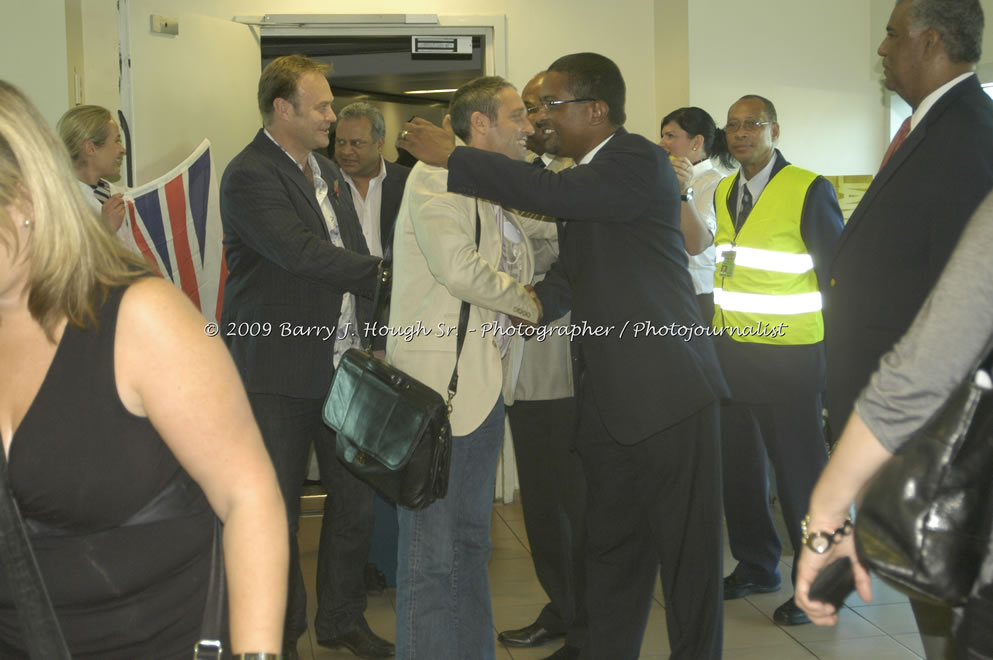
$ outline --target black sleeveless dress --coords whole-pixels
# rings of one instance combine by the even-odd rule
[[[121,526],[176,479],[186,477],[177,461],[147,419],[134,416],[125,409],[117,394],[114,372],[114,342],[119,307],[124,287],[112,290],[99,314],[99,329],[83,331],[68,324],[40,390],[15,434],[8,456],[10,481],[23,516],[47,530],[39,535],[32,533],[32,545],[73,658],[121,659],[191,657],[203,617],[214,517],[202,494],[197,489],[196,502],[177,517],[144,524]],[[6,577],[0,561],[0,658],[26,657],[18,619]]]

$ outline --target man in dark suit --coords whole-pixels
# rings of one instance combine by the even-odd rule
[[[382,154],[385,141],[385,120],[381,111],[369,102],[355,102],[339,111],[334,141],[334,158],[350,188],[351,196],[366,242],[372,254],[383,257],[388,262],[392,262],[393,232],[410,168],[385,161]],[[396,584],[398,527],[396,506],[377,494],[375,504],[376,514],[368,565],[365,570],[366,586],[370,593],[381,593],[386,586]],[[385,350],[385,337],[377,335],[373,338],[373,349]],[[381,317],[372,320],[384,326],[389,318],[388,306]],[[389,295],[388,289],[380,295]]]
[[[827,286],[826,271],[844,224],[833,186],[821,176],[788,163],[775,145],[781,131],[774,103],[763,97],[747,94],[729,108],[725,131],[730,152],[741,165],[739,173],[720,182],[715,193],[717,268],[714,275],[715,329],[722,331],[715,344],[732,395],[721,404],[721,436],[725,514],[731,551],[738,564],[724,581],[724,598],[728,600],[780,589],[781,577],[778,567],[782,546],[770,512],[766,463],[771,460],[789,540],[796,555],[802,546],[801,521],[808,507],[811,491],[828,458],[822,429],[822,395],[825,379],[821,290]],[[791,597],[774,611],[773,620],[782,626],[811,622]]]
[[[886,87],[900,95],[913,109],[913,114],[898,132],[884,162],[844,230],[831,267],[826,334],[828,357],[827,405],[833,428],[840,430],[851,415],[854,402],[881,358],[907,329],[935,283],[970,216],[993,186],[993,103],[981,88],[973,69],[980,58],[984,17],[978,0],[900,0],[890,16],[886,37],[880,46]],[[950,641],[951,613],[911,600],[929,659],[945,657],[945,644]]]
[[[542,341],[525,341],[513,403],[506,408],[512,434],[525,525],[536,575],[549,600],[532,623],[521,628],[502,631],[497,637],[500,642],[509,647],[535,647],[564,636],[566,642],[551,658],[578,658],[586,636],[585,570],[585,480],[580,459],[575,451],[576,405],[569,337],[552,334]],[[546,153],[544,133],[538,130],[527,138],[528,162],[555,172],[573,166],[572,160]],[[541,92],[542,71],[523,88],[521,95],[529,116],[533,117],[542,111]],[[535,253],[536,281],[541,281],[558,256],[558,240],[553,251]],[[568,314],[551,325],[568,326],[572,320]],[[543,223],[554,229],[550,218]]]
[[[385,161],[382,155],[385,141],[385,121],[381,111],[373,105],[365,102],[356,102],[347,106],[339,113],[335,133],[334,157],[352,191],[352,197],[370,252],[389,261],[392,248],[393,230],[410,168]]]
[[[329,145],[329,126],[335,119],[325,65],[300,55],[276,58],[261,74],[258,98],[264,126],[249,145],[228,164],[222,180],[220,202],[229,275],[225,287],[221,328],[244,382],[286,502],[291,544],[290,584],[284,635],[284,657],[296,658],[296,640],[307,630],[306,597],[296,541],[300,496],[309,450],[314,445],[327,495],[321,535],[317,579],[320,598],[315,626],[319,644],[347,648],[364,657],[391,657],[393,646],[370,631],[363,615],[366,605],[363,575],[372,524],[372,489],[350,475],[336,460],[334,434],[321,423],[321,408],[336,364],[344,350],[359,343],[356,330],[363,319],[356,297],[372,298],[381,259],[369,255],[347,189],[335,164],[311,151]]]
[[[580,657],[619,660],[638,658],[660,562],[672,659],[705,660],[722,656],[721,509],[717,406],[726,389],[711,340],[706,336],[688,271],[679,221],[680,192],[666,153],[647,140],[624,131],[624,80],[613,61],[594,53],[563,56],[549,67],[541,86],[542,111],[534,118],[548,152],[574,158],[578,166],[556,173],[469,148],[453,148],[451,136],[421,120],[406,124],[398,143],[426,163],[449,166],[448,191],[495,200],[510,207],[565,219],[560,241],[560,260],[536,288],[550,320],[571,310],[578,365],[580,423],[576,443],[587,479],[587,601],[590,635]]]

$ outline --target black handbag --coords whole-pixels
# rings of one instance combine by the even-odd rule
[[[462,301],[456,339],[456,361],[448,388],[448,401],[435,390],[366,351],[352,348],[344,353],[335,372],[323,408],[323,421],[336,432],[336,453],[339,460],[354,475],[371,486],[388,499],[410,509],[423,509],[447,494],[452,440],[449,417],[458,382],[458,363],[468,327],[469,303]],[[384,307],[390,270],[384,266],[377,292],[374,318],[379,319]],[[480,219],[477,207],[475,241],[478,250],[480,236]]]
[[[989,536],[993,508],[990,503],[993,492],[993,390],[976,384],[971,377],[951,395],[937,415],[920,431],[907,441],[881,469],[867,489],[856,520],[855,541],[860,561],[890,584],[910,596],[955,605],[965,602],[978,574]]]

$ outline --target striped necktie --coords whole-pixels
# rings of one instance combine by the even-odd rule
[[[109,183],[101,178],[97,184],[91,186],[98,201],[102,206],[112,195]]]
[[[753,206],[753,199],[747,185],[742,184],[741,205],[735,224],[736,231],[740,229],[742,225],[747,218]]]

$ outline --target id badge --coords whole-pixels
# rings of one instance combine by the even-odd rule
[[[736,252],[733,250],[729,250],[725,252],[724,251],[723,260],[720,267],[719,274],[720,277],[725,278],[732,277],[734,272]]]

